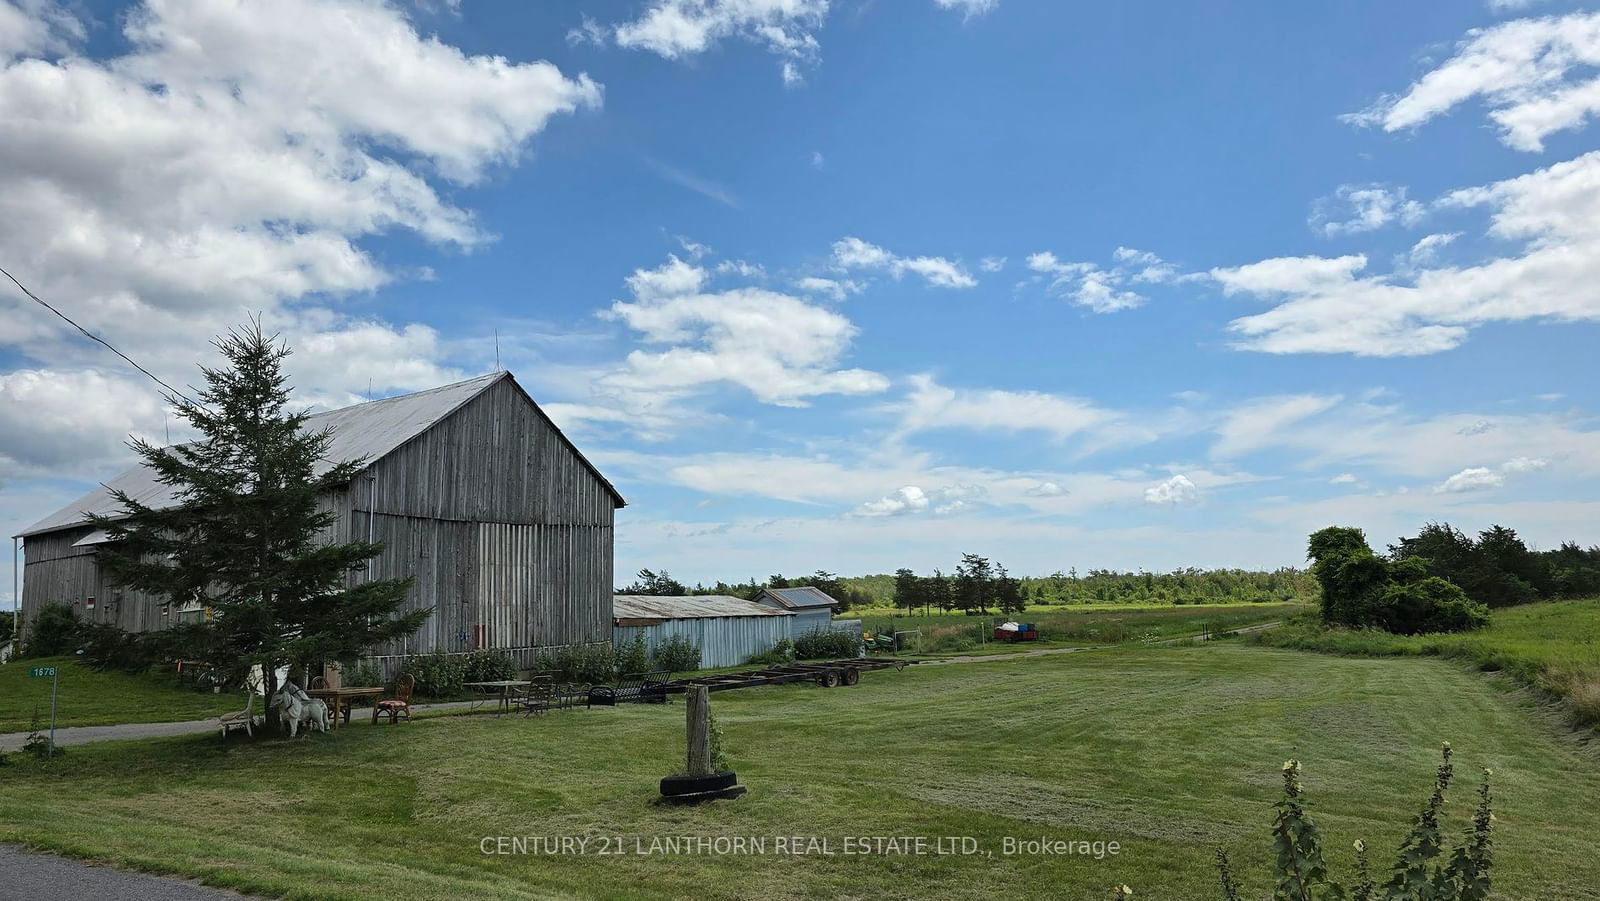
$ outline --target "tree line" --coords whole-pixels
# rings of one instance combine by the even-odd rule
[[[894,604],[898,607],[905,607],[909,616],[919,607],[925,612],[935,609],[947,612],[958,609],[970,614],[987,614],[992,605],[1004,616],[1023,612],[1028,604],[1021,580],[1011,576],[1003,565],[976,554],[963,554],[952,576],[945,576],[938,568],[929,576],[920,576],[910,569],[902,568],[895,573]]]

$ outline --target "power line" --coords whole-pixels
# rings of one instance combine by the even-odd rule
[[[29,298],[45,308],[88,338],[104,346],[137,370],[171,393],[191,403],[195,403],[182,392],[174,388],[136,362],[127,355],[103,339],[84,328],[50,304],[37,296],[6,270],[0,267],[0,273],[10,280]]]

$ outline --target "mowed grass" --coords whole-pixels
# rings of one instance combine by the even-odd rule
[[[35,666],[57,666],[60,680],[57,716],[57,727],[136,722],[162,722],[200,719],[244,707],[244,693],[216,695],[179,686],[168,672],[154,672],[135,677],[119,672],[98,672],[71,657],[14,660],[0,667],[0,733],[27,731],[37,710],[41,730],[48,727],[51,704],[51,679],[30,677],[29,672]]]
[[[1221,645],[1183,648],[1141,648],[868,673],[857,687],[781,686],[713,695],[726,749],[750,794],[696,809],[658,806],[656,781],[680,765],[683,704],[558,712],[544,718],[447,717],[394,726],[360,726],[306,740],[220,743],[214,736],[83,746],[51,766],[27,760],[1,770],[0,838],[127,866],[194,876],[247,891],[298,898],[949,898],[1033,897],[1104,899],[1111,884],[1129,884],[1141,899],[1217,898],[1212,854],[1227,847],[1253,898],[1268,893],[1271,814],[1283,759],[1298,755],[1332,865],[1346,870],[1359,836],[1386,858],[1428,792],[1440,740],[1452,740],[1462,781],[1447,812],[1451,834],[1465,824],[1476,767],[1493,767],[1497,809],[1495,897],[1502,899],[1600,899],[1600,763],[1507,684],[1431,658],[1363,659]],[[671,836],[788,837],[826,839],[834,855],[640,855],[638,843]],[[850,836],[971,836],[983,853],[970,857],[839,854]],[[1120,841],[1122,853],[1105,857],[1000,854],[1006,837]],[[485,856],[479,842],[493,835],[588,838],[587,854]],[[623,855],[598,855],[601,837],[620,843]]]
[[[1581,723],[1600,726],[1600,598],[1539,603],[1493,610],[1489,627],[1474,632],[1415,636],[1399,636],[1376,630],[1323,629],[1314,617],[1304,617],[1282,628],[1252,639],[1273,646],[1338,653],[1380,656],[1407,655],[1432,655],[1467,661],[1481,669],[1506,672],[1526,684],[1545,690],[1565,700]]]
[[[1209,606],[1112,607],[1104,609],[1038,607],[1019,615],[1015,619],[1035,625],[1042,636],[1039,641],[1013,644],[992,642],[991,629],[1006,619],[998,616],[983,617],[943,614],[874,618],[862,617],[863,628],[874,633],[921,629],[923,650],[930,653],[1008,652],[1067,646],[1087,646],[1167,639],[1199,634],[1204,629],[1231,630],[1269,622],[1280,621],[1312,609],[1303,604],[1250,604]],[[909,636],[903,649],[915,650],[918,639]]]

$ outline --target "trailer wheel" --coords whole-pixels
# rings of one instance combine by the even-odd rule
[[[860,679],[860,671],[854,668],[844,669],[841,675],[843,684],[847,686],[852,686],[857,684]]]
[[[840,676],[838,671],[834,670],[829,670],[817,675],[817,682],[821,687],[828,688],[832,688],[838,686],[840,682]]]

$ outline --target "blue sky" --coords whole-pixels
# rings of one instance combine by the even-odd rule
[[[208,336],[257,311],[298,348],[292,369],[304,403],[324,407],[426,387],[492,369],[496,353],[631,501],[618,524],[618,583],[642,565],[708,581],[824,568],[849,573],[952,565],[964,550],[990,554],[1015,570],[1297,565],[1307,531],[1333,522],[1364,526],[1377,544],[1438,518],[1475,530],[1502,521],[1545,547],[1567,537],[1597,543],[1599,451],[1593,354],[1600,310],[1600,160],[1589,118],[1600,109],[1600,13],[1573,3],[1026,3],[1019,0],[640,0],[590,4],[388,3],[306,0],[233,8],[186,0],[131,5],[0,1],[0,259],[19,278],[170,380],[191,380]],[[0,291],[0,510],[19,529],[126,463],[125,436],[167,434],[153,387],[10,292]]]

